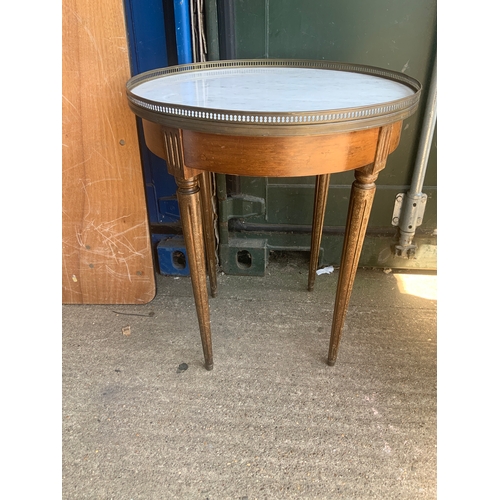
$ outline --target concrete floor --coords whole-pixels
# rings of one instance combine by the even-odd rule
[[[317,276],[315,292],[307,293],[307,262],[285,256],[270,263],[266,277],[219,276],[219,295],[210,301],[215,364],[213,372],[205,371],[189,278],[158,277],[156,298],[145,306],[63,306],[63,498],[107,500],[204,499],[435,499],[436,495],[436,323],[435,276],[391,273],[359,269],[336,365],[328,368],[326,362],[337,274]]]

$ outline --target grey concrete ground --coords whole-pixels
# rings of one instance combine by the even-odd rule
[[[145,306],[63,306],[63,499],[123,500],[156,499],[412,499],[436,499],[436,301],[432,295],[436,277],[399,275],[378,270],[359,270],[356,281],[336,367],[325,365],[337,274],[318,276],[314,293],[307,292],[307,262],[285,257],[269,265],[266,277],[219,276],[219,296],[210,300],[215,366],[210,373],[203,368],[202,352],[189,278],[158,277],[156,298]]]

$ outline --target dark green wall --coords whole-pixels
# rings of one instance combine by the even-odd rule
[[[369,234],[397,232],[391,225],[392,212],[396,194],[409,190],[421,129],[427,92],[436,51],[436,0],[351,0],[347,1],[265,0],[218,0],[226,7],[226,21],[231,18],[232,52],[236,58],[283,58],[332,60],[377,66],[404,72],[423,83],[422,99],[418,112],[404,122],[400,145],[388,160],[386,168],[379,176],[377,193],[369,225]],[[252,217],[247,222],[260,223],[307,224],[311,221],[314,178],[292,179],[271,179],[239,178],[241,193],[266,198],[266,215]],[[428,198],[423,224],[417,231],[417,236],[427,236],[426,242],[436,243],[429,238],[437,227],[437,185],[436,132],[434,136],[423,189]],[[348,194],[353,178],[352,171],[332,176],[325,225],[343,226],[347,212]],[[394,267],[422,267],[435,268],[435,250],[420,253],[420,262],[404,262],[402,258],[390,261]],[[277,235],[255,234],[256,238],[269,237],[267,241],[271,248],[277,246],[293,249],[295,239]],[[326,235],[324,257],[326,262],[338,264],[339,243],[328,243]],[[387,260],[380,264],[377,255],[369,255],[365,251],[360,265],[388,265]],[[224,36],[224,29],[219,20],[219,36]],[[228,237],[241,238],[241,234],[235,233]]]

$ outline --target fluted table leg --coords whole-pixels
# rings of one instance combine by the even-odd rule
[[[198,182],[196,177],[184,179],[176,177],[176,181],[178,186],[177,195],[179,205],[184,237],[189,264],[194,297],[198,319],[206,369],[210,371],[213,367],[213,359],[207,286],[206,279],[206,265],[203,235],[201,206]]]
[[[316,176],[313,219],[311,239],[311,246],[308,281],[308,290],[311,291],[313,290],[318,262],[323,227],[329,186],[330,174],[325,174]]]
[[[355,170],[355,180],[352,185],[343,248],[335,301],[330,343],[327,362],[332,367],[335,363],[337,356],[343,327],[364,240],[376,189],[375,182],[379,173],[385,166],[389,149],[391,134],[391,126],[385,126],[380,129],[375,160],[373,164]]]
[[[352,185],[346,229],[336,294],[330,344],[328,355],[328,365],[333,366],[336,360],[342,331],[356,273],[376,188],[374,182],[366,183],[358,179],[358,171],[356,171],[356,180]]]
[[[217,264],[214,222],[212,204],[211,173],[206,171],[199,175],[199,179],[202,204],[203,228],[207,262],[211,293],[212,297],[216,297],[217,293]]]

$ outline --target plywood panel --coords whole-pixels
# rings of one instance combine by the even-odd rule
[[[63,216],[63,302],[86,304],[133,304],[150,302],[155,295],[155,282],[144,189],[135,118],[128,106],[125,94],[125,85],[130,73],[122,0],[63,0]]]

